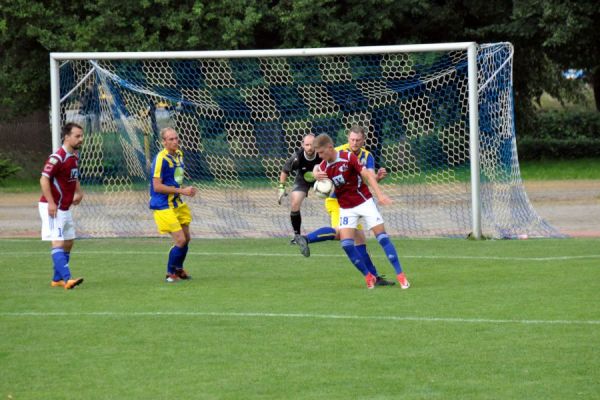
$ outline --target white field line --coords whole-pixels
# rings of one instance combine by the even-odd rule
[[[510,319],[466,318],[432,317],[386,316],[369,316],[325,314],[291,313],[255,313],[251,312],[245,313],[235,312],[117,312],[105,311],[107,312],[0,312],[0,317],[104,317],[119,318],[142,317],[198,317],[249,318],[287,318],[310,319],[343,320],[396,321],[435,323],[464,323],[487,324],[513,324],[536,325],[600,325],[600,320],[544,320]]]
[[[585,259],[600,259],[600,254],[593,254],[573,256],[533,257],[509,257],[487,256],[471,256],[449,255],[408,255],[400,254],[400,259],[430,259],[434,260],[443,259],[470,260],[497,260],[520,261],[559,261]],[[196,252],[190,251],[187,255],[200,256],[211,256],[222,257],[226,256],[241,257],[291,257],[298,258],[300,253],[267,253],[255,252],[251,253],[247,252]],[[75,249],[76,256],[95,255],[163,255],[167,254],[167,250],[161,251],[93,251],[80,250]],[[12,252],[2,253],[3,257],[10,256],[21,257],[25,255],[48,255],[50,251],[24,251],[22,252]],[[311,254],[311,258],[347,258],[340,250],[340,254]],[[371,254],[371,258],[385,258],[385,254]]]

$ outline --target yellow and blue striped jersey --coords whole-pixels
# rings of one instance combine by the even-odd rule
[[[360,149],[359,154],[355,154],[361,164],[365,167],[369,169],[375,169],[375,163],[373,155],[367,150],[364,147]],[[351,152],[349,144],[346,143],[335,148],[336,151],[346,151]]]
[[[152,176],[150,184],[150,209],[159,210],[170,208],[178,208],[183,202],[179,194],[167,194],[159,193],[154,191],[153,178],[160,178],[161,182],[166,185],[178,188],[182,187],[184,172],[183,153],[178,149],[175,155],[170,155],[166,149],[164,149],[156,155],[152,165]]]

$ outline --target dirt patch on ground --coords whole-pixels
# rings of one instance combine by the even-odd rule
[[[31,236],[39,236],[40,232],[40,219],[38,209],[38,201],[40,197],[40,193],[2,193],[0,196],[0,225],[2,228],[0,232],[0,237]]]
[[[600,180],[577,180],[575,181],[531,181],[525,182],[525,189],[532,204],[540,216],[563,233],[571,236],[584,237],[600,237]],[[0,237],[29,236],[39,236],[39,219],[37,205],[39,193],[0,194],[0,223],[2,227]]]
[[[531,181],[525,182],[525,188],[531,202],[539,215],[562,232],[571,236],[591,236],[600,237],[600,180],[575,180],[573,181]]]

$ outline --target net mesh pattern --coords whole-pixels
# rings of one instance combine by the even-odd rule
[[[192,234],[198,237],[273,237],[290,235],[289,203],[277,204],[276,187],[283,162],[300,146],[303,135],[328,133],[338,145],[347,142],[347,130],[356,123],[367,131],[366,147],[374,156],[378,167],[386,168],[389,176],[379,183],[395,203],[382,209],[388,233],[407,237],[466,236],[471,232],[471,209],[467,59],[466,51],[398,53],[360,55],[170,60],[72,60],[60,65],[61,121],[82,123],[87,137],[81,151],[82,186],[86,194],[85,201],[75,209],[79,233],[84,236],[152,236],[157,234],[148,202],[151,158],[162,149],[159,130],[169,125],[178,131],[185,160],[185,184],[199,187],[199,196],[186,199],[193,212]],[[520,178],[513,117],[512,48],[508,43],[482,45],[478,49],[478,65],[481,190],[483,234],[490,237],[555,236],[559,233],[539,217],[528,200]],[[310,192],[302,207],[303,229],[311,230],[329,223],[323,203]]]

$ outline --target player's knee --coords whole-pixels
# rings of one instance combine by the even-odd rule
[[[356,235],[355,240],[355,242],[356,246],[360,245],[364,245],[366,243],[366,239],[364,235]]]
[[[185,247],[189,242],[186,238],[184,235],[174,238],[174,245],[181,248]]]
[[[351,248],[355,246],[354,241],[353,239],[344,239],[340,241],[340,243],[342,248],[345,249]]]
[[[376,237],[381,246],[387,246],[389,243],[390,245],[390,240],[388,236],[385,232],[378,234],[377,237]]]
[[[341,238],[340,239],[340,234],[339,229],[334,230],[336,231],[335,236],[335,240],[340,240]]]

